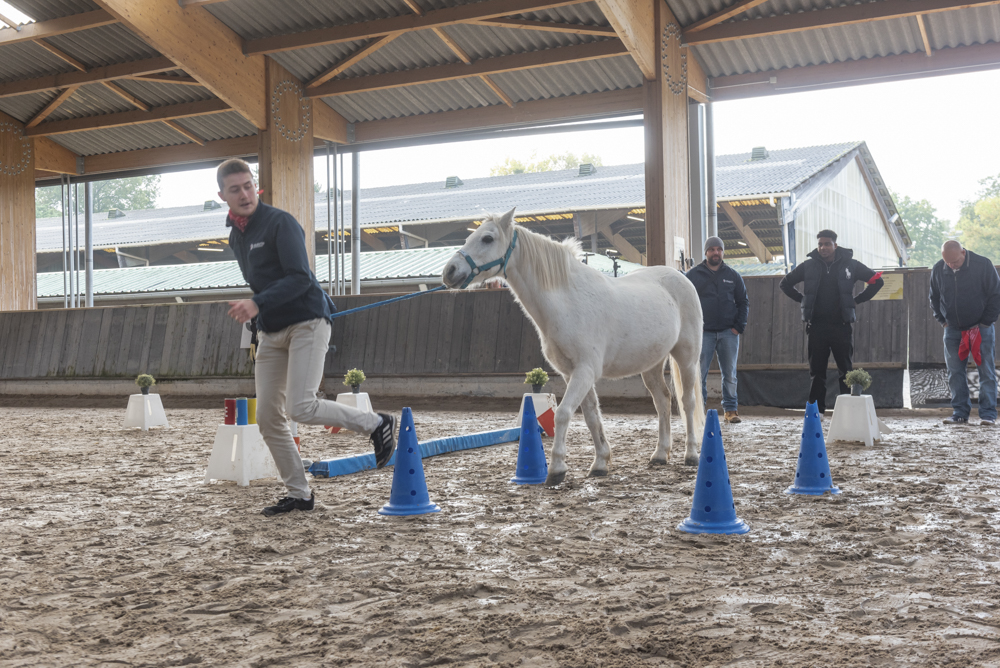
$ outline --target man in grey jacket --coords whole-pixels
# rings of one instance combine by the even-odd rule
[[[967,359],[971,356],[979,371],[980,387],[978,411],[981,426],[994,427],[997,417],[997,387],[995,361],[995,324],[1000,314],[1000,278],[992,261],[963,248],[958,241],[949,240],[942,246],[942,259],[932,268],[929,298],[934,317],[944,326],[943,340],[953,414],[944,420],[944,424],[955,425],[967,424],[971,411],[971,402],[966,373]]]

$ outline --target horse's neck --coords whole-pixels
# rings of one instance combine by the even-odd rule
[[[519,262],[518,253],[516,249],[507,268],[506,281],[517,298],[532,319],[537,323],[542,326],[566,305],[566,296],[565,289],[549,290],[543,290],[539,288],[540,280],[533,270],[533,265],[526,262]],[[573,280],[575,262],[570,262],[570,281]]]

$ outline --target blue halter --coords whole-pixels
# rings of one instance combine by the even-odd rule
[[[481,273],[498,265],[500,265],[506,279],[506,267],[509,259],[515,247],[518,232],[515,230],[509,246],[504,256],[478,267],[475,262],[465,251],[460,249],[458,253],[462,255],[470,266],[472,270],[469,276],[459,289],[465,289]]]

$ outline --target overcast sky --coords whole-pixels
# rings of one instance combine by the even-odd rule
[[[1000,132],[997,127],[1000,104],[1000,70],[717,103],[715,107],[716,154],[748,152],[755,146],[777,149],[865,140],[887,185],[897,193],[931,201],[941,218],[956,222],[962,200],[973,198],[982,178],[1000,174]],[[433,145],[361,153],[361,187],[370,187],[442,180],[452,175],[468,178],[487,176],[491,167],[509,157],[524,159],[568,151],[598,154],[606,165],[635,163],[643,161],[643,143],[641,127]],[[212,171],[163,175],[159,207],[197,204],[216,196]],[[317,160],[316,179],[325,183],[325,165]]]

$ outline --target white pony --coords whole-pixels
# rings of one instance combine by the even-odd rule
[[[604,432],[595,385],[599,378],[619,378],[640,374],[653,399],[659,418],[658,443],[649,463],[667,464],[671,447],[670,420],[671,394],[664,377],[664,367],[669,358],[672,378],[684,412],[686,433],[685,465],[698,464],[698,436],[704,424],[699,366],[703,325],[701,303],[693,284],[676,269],[659,266],[646,268],[613,279],[582,263],[580,243],[573,239],[559,243],[514,224],[514,209],[502,215],[490,214],[444,267],[442,279],[449,288],[463,288],[502,275],[538,332],[546,360],[565,378],[567,387],[555,415],[555,434],[546,483],[550,487],[562,483],[568,469],[565,459],[567,430],[572,415],[580,405],[595,445],[595,458],[588,475],[606,476],[611,454]]]

